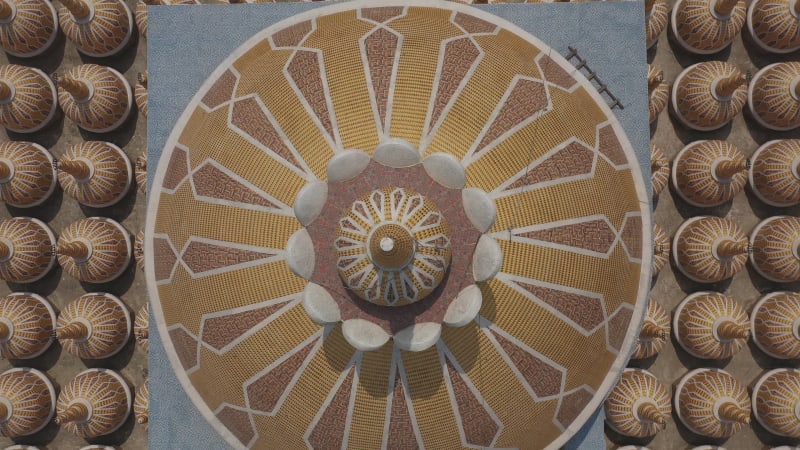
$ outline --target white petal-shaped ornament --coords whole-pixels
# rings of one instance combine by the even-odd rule
[[[481,189],[472,187],[463,190],[462,195],[463,207],[468,218],[474,227],[483,233],[489,230],[495,222],[496,216],[496,209],[494,203],[487,193]]]
[[[473,284],[463,289],[447,308],[443,321],[447,325],[453,327],[460,327],[465,325],[474,320],[478,314],[482,305],[482,294],[479,287]]]
[[[299,222],[304,226],[310,224],[322,211],[327,200],[328,184],[322,181],[314,181],[304,186],[298,193],[293,206],[295,215]]]
[[[497,241],[487,235],[482,235],[478,241],[473,256],[473,275],[476,282],[484,282],[494,277],[499,271],[502,266],[503,256],[501,248]]]
[[[408,142],[404,140],[396,138],[392,138],[381,143],[375,148],[374,159],[381,164],[394,168],[398,168],[409,167],[419,163],[421,159],[418,149]]]
[[[358,150],[346,150],[337,154],[328,162],[327,171],[328,182],[345,181],[354,178],[364,170],[369,163],[370,159],[368,154]]]
[[[361,351],[369,351],[376,350],[383,346],[391,336],[378,325],[363,319],[350,319],[343,322],[342,327],[342,332],[344,337],[351,346]]]
[[[430,322],[425,322],[412,325],[396,333],[393,337],[395,343],[400,349],[410,351],[422,351],[427,349],[436,344],[440,337],[441,333],[441,324]]]
[[[286,251],[286,261],[291,271],[296,275],[305,279],[310,279],[313,273],[315,264],[315,254],[313,242],[308,232],[305,228],[301,228],[292,235],[287,242]]]
[[[461,189],[465,186],[466,178],[465,170],[457,158],[449,154],[443,153],[434,153],[427,157],[423,162],[423,166],[427,174],[439,184],[448,188],[455,189]]]
[[[337,322],[341,320],[341,316],[339,306],[327,290],[323,287],[314,283],[308,283],[303,293],[303,306],[306,312],[313,321],[319,324],[323,324]]]

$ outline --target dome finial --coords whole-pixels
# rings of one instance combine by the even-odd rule
[[[4,403],[0,403],[0,422],[5,422],[8,415],[8,410]]]
[[[75,259],[85,259],[89,257],[89,249],[86,243],[79,241],[65,242],[67,241],[62,241],[58,243],[57,250],[59,254],[68,256]]]
[[[0,20],[5,20],[10,18],[13,12],[12,8],[8,4],[5,0],[0,0]]]
[[[87,18],[90,14],[90,10],[87,4],[82,0],[61,0],[61,2],[70,12],[76,19],[83,19]]]
[[[7,102],[12,99],[13,93],[10,87],[6,81],[0,79],[0,101]],[[2,9],[0,9],[0,12],[2,12]],[[0,0],[2,2],[4,0]]]
[[[657,88],[660,83],[662,83],[664,78],[662,70],[656,70],[649,73],[648,80],[648,93],[652,94],[655,89]]]
[[[0,321],[0,340],[7,340],[10,336],[11,333],[9,328],[4,322]],[[1,414],[0,414],[1,417],[3,415]]]
[[[730,259],[738,255],[749,253],[748,246],[748,241],[746,240],[737,241],[732,239],[726,239],[719,244],[717,248],[717,254],[719,258]]]
[[[720,98],[726,98],[731,97],[738,87],[746,84],[747,80],[744,74],[737,71],[738,72],[719,79],[715,88],[716,95]]]
[[[749,424],[750,420],[750,412],[729,401],[724,403],[719,407],[718,414],[722,420],[744,424]]]
[[[63,159],[58,162],[58,169],[72,175],[76,180],[83,181],[87,180],[90,176],[91,172],[90,167],[84,161],[76,160],[67,160]]]
[[[731,320],[724,320],[717,326],[717,334],[720,339],[728,340],[739,339],[747,339],[749,335],[749,328],[747,324],[737,323]]]
[[[4,242],[0,240],[0,260],[7,258],[10,254],[10,249],[8,245]]]
[[[11,173],[10,168],[6,162],[0,161],[0,180],[3,180],[9,177]]]
[[[87,101],[91,95],[89,85],[85,81],[77,79],[68,74],[57,78],[57,82],[58,86],[65,90],[77,101]]]
[[[86,325],[82,323],[78,322],[72,322],[61,328],[56,328],[56,335],[59,340],[66,339],[71,339],[75,340],[80,339],[84,339],[88,337],[88,329]]]
[[[721,16],[727,16],[731,14],[734,8],[740,0],[719,0],[714,4],[714,9],[717,14]]]
[[[659,326],[655,323],[649,320],[646,320],[643,325],[640,332],[640,338],[647,338],[651,339],[660,338],[664,336],[664,330]]]
[[[651,401],[646,401],[639,406],[637,413],[640,419],[646,420],[657,424],[661,426],[666,426],[666,419],[664,415],[659,410],[658,406]]]
[[[83,403],[76,402],[69,405],[67,409],[57,415],[55,421],[59,425],[71,422],[75,422],[89,419],[89,413],[88,409]]]
[[[747,160],[741,159],[736,160],[724,160],[717,164],[715,169],[715,173],[718,178],[723,179],[729,179],[739,172],[743,172],[747,170]]]

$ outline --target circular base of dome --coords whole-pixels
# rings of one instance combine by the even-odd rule
[[[6,203],[17,208],[23,209],[35,207],[40,205],[46,201],[54,191],[58,182],[55,170],[53,170],[53,178],[51,184],[46,193],[42,197],[42,198],[32,203],[24,205],[16,204],[9,202]],[[50,168],[54,167],[54,158],[49,151],[40,145],[32,142],[27,143],[33,146],[39,150],[49,162]]]
[[[773,67],[782,63],[774,63],[760,69],[752,78],[749,83],[747,93],[747,107],[753,119],[761,126],[767,129],[775,131],[790,131],[798,128],[798,126],[782,127],[775,126],[764,121],[757,112],[753,109],[753,94],[754,88],[758,82],[759,78],[764,75],[764,73]]]
[[[117,3],[124,8],[129,24],[127,33],[120,44],[109,52],[97,53],[85,50],[76,45],[76,50],[80,53],[87,56],[100,58],[112,56],[120,52],[126,48],[130,42],[131,37],[135,28],[135,24],[132,12],[124,1],[120,1]]]
[[[104,68],[112,72],[118,79],[122,80],[125,87],[126,94],[126,106],[125,110],[118,120],[111,125],[105,128],[95,128],[87,127],[75,122],[78,127],[87,131],[100,134],[101,133],[107,133],[115,130],[121,126],[129,118],[134,101],[132,88],[122,74],[113,68],[104,66]]]
[[[792,437],[790,436],[786,436],[776,431],[765,421],[760,416],[757,411],[757,400],[760,388],[767,379],[774,374],[785,372],[791,372],[793,369],[785,368],[777,368],[768,371],[762,374],[753,386],[751,396],[751,406],[753,413],[752,415],[755,417],[757,422],[766,430],[770,433],[777,436]]]
[[[766,295],[759,300],[754,306],[750,315],[750,323],[752,340],[759,349],[765,354],[772,358],[785,360],[790,358],[774,353],[766,348],[763,344],[759,342],[758,335],[756,332],[756,322],[757,314],[762,305],[771,299],[779,295],[782,295],[788,293],[785,291],[777,291]]]
[[[788,54],[800,49],[800,45],[789,49],[780,49],[768,46],[758,37],[753,29],[753,16],[757,2],[758,1],[752,1],[748,8],[746,25],[750,34],[753,43],[762,50],[768,53],[779,54]]]
[[[782,140],[771,140],[760,146],[749,159],[752,163],[751,168],[748,172],[748,183],[753,193],[759,200],[768,205],[778,207],[789,207],[799,203],[781,203],[766,199],[757,188],[753,177],[755,162],[759,157],[763,151],[773,144]]]
[[[56,394],[54,386],[51,380],[42,372],[33,368],[14,368],[2,373],[5,374],[23,372],[31,373],[41,379],[46,385],[50,395],[51,401],[51,406],[46,419],[39,426],[25,434],[22,436],[28,436],[36,433],[40,431],[48,425],[49,425],[52,420],[55,413],[56,405]]]
[[[53,251],[50,256],[50,260],[46,269],[40,274],[30,279],[25,280],[16,282],[25,284],[29,284],[38,281],[47,275],[52,269],[56,262],[56,258],[55,251]],[[31,220],[42,228],[48,236],[52,245],[54,249],[57,241],[54,233],[47,224],[40,220],[35,218],[28,217],[27,219]]]
[[[43,305],[47,310],[50,316],[51,329],[55,331],[56,327],[57,315],[52,305],[45,299],[39,295],[31,292],[21,293],[28,296],[29,296]],[[19,359],[26,360],[33,359],[41,355],[49,349],[55,339],[54,334],[51,334],[48,339],[46,344],[39,351],[23,358],[16,358]],[[15,295],[15,293],[10,295]]]
[[[709,55],[718,53],[731,46],[733,40],[718,48],[707,50],[695,48],[688,44],[677,32],[677,14],[684,0],[679,0],[673,5],[670,17],[670,30],[675,41],[677,43],[685,50],[690,53],[702,55]],[[675,84],[677,85],[677,80]]]
[[[699,131],[712,131],[723,127],[729,123],[729,121],[718,126],[707,127],[699,126],[688,121],[680,111],[677,106],[678,105],[677,92],[682,79],[688,72],[692,68],[701,63],[697,63],[685,69],[678,75],[672,85],[670,97],[670,110],[682,125],[688,128]]]
[[[39,131],[51,124],[59,107],[57,97],[57,90],[55,85],[49,76],[46,75],[42,70],[32,67],[26,67],[26,68],[35,72],[46,82],[50,90],[53,100],[53,104],[45,119],[38,125],[30,129],[14,129],[16,128],[6,126],[5,128],[10,131],[17,133],[26,134],[34,133]]]
[[[46,51],[51,47],[59,33],[59,23],[56,8],[48,1],[42,1],[42,4],[46,5],[52,15],[54,27],[53,31],[46,42],[41,48],[29,53],[21,53],[7,49],[3,49],[4,52],[13,56],[24,58],[32,58],[40,55]]]
[[[673,166],[670,171],[670,180],[675,191],[682,200],[688,204],[696,207],[705,208],[715,207],[731,201],[731,198],[723,200],[724,201],[714,203],[706,204],[696,202],[687,197],[678,186],[679,186],[677,179],[680,171],[676,170],[678,162],[684,157],[687,152],[691,150],[697,145],[707,142],[707,140],[702,140],[693,142],[683,148],[676,156],[673,161]],[[712,178],[714,183],[719,183],[713,176],[713,169],[710,168],[709,173],[709,177]]]
[[[755,262],[755,252],[750,252],[748,258],[751,265],[760,276],[770,281],[778,283],[789,283],[795,281],[793,280],[778,279],[763,271],[761,267]],[[757,224],[755,228],[751,232],[749,236],[749,241],[752,243],[760,230],[766,225],[777,219],[785,216],[774,216],[766,219]]]
[[[126,167],[126,182],[124,187],[114,198],[107,202],[94,204],[77,199],[81,204],[94,208],[103,208],[111,206],[117,203],[127,195],[132,185],[134,173],[132,164],[126,154],[115,144],[108,142],[104,142],[113,152],[117,153],[124,162]]]

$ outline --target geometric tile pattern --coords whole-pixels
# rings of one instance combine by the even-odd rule
[[[561,445],[587,418],[586,409],[598,405],[611,386],[614,364],[627,356],[647,297],[640,277],[649,277],[651,224],[638,164],[619,124],[595,91],[568,63],[537,40],[513,34],[489,15],[449,5],[362,8],[341,4],[275,25],[230,59],[190,106],[164,152],[148,215],[148,262],[153,312],[177,371],[185,373],[197,406],[217,417],[211,422],[239,448],[446,448],[537,445]],[[483,189],[497,208],[495,222],[488,231],[504,255],[498,275],[478,284],[483,303],[476,319],[461,327],[442,327],[438,342],[422,351],[401,351],[392,339],[376,350],[360,352],[348,343],[339,321],[322,326],[312,321],[303,305],[307,281],[292,273],[287,241],[304,226],[294,217],[298,193],[311,182],[327,181],[328,161],[346,150],[359,150],[370,156],[389,138],[404,140],[425,156],[444,152],[464,167],[467,188]],[[471,279],[472,257],[479,233],[471,229],[459,189],[443,188],[418,164],[396,170],[372,160],[355,179],[330,182],[324,209],[307,227],[315,257],[312,280],[333,295],[343,318],[367,318],[392,333],[412,324],[441,320],[445,307],[464,288],[447,281]],[[439,286],[417,303],[392,308],[370,304],[345,288],[336,269],[318,262],[335,260],[334,239],[313,238],[332,235],[361,195],[390,187],[416,192],[432,202],[449,228],[453,258]],[[368,206],[361,216],[393,221],[393,209]],[[354,213],[348,230],[368,225]]]

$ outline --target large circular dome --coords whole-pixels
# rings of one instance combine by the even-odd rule
[[[652,254],[649,202],[639,165],[621,126],[592,85],[555,51],[514,25],[472,8],[451,3],[406,1],[378,7],[357,0],[320,8],[273,25],[244,43],[205,82],[174,127],[157,168],[150,198],[145,240],[146,270],[155,320],[178,377],[199,410],[232,445],[244,448],[355,448],[558,447],[582,427],[615,383],[634,344],[647,301]]]

